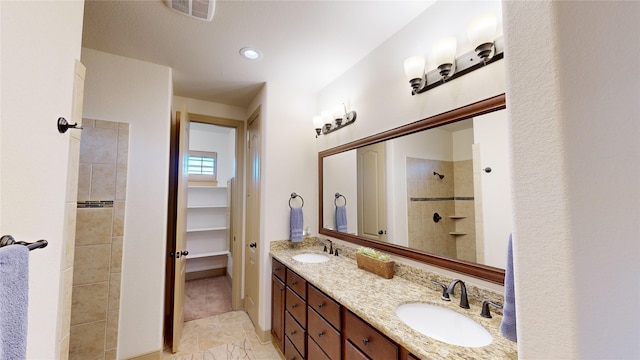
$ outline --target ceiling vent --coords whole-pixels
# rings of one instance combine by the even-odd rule
[[[193,18],[206,21],[210,21],[213,19],[215,8],[215,0],[164,0],[167,6],[172,9],[183,14]]]

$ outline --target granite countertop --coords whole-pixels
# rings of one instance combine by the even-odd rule
[[[354,260],[345,256],[329,256],[330,260],[324,263],[304,263],[294,260],[292,256],[302,253],[317,253],[324,254],[320,246],[286,248],[277,246],[271,248],[271,255],[358,316],[421,359],[518,359],[516,344],[504,338],[498,333],[502,316],[492,313],[493,318],[489,319],[480,316],[480,307],[476,304],[471,304],[471,309],[467,310],[460,308],[457,296],[453,297],[451,303],[440,300],[440,292],[396,276],[391,279],[386,279],[358,268]],[[397,306],[411,302],[421,302],[434,304],[462,313],[485,327],[492,334],[494,341],[489,345],[478,349],[447,344],[428,337],[412,329],[400,320],[395,311]],[[457,289],[456,294],[461,290]]]

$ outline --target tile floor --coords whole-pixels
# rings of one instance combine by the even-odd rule
[[[262,360],[282,360],[281,356],[272,343],[263,344],[259,341],[252,322],[244,311],[233,311],[227,313],[196,320],[185,322],[183,332],[181,351],[175,354],[165,351],[163,355],[163,360],[231,360],[239,359]]]

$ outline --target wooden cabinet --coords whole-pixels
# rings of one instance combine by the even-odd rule
[[[283,281],[277,277],[274,272],[272,276],[272,291],[271,326],[271,332],[276,344],[281,351],[284,351],[284,330],[285,324],[284,320],[285,310],[285,285]]]
[[[381,360],[398,359],[399,355],[399,346],[387,338],[378,331],[349,311],[345,311],[344,336],[345,342],[350,342],[355,346],[363,353],[373,360],[379,359]]]
[[[416,360],[416,358],[391,340],[330,297],[311,284],[302,277],[276,260],[272,258],[272,334],[275,342],[287,360],[355,360],[359,359],[374,360]]]

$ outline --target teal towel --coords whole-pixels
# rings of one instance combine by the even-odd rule
[[[0,248],[0,359],[26,359],[26,352],[28,301],[29,250],[24,245],[8,245]]]

